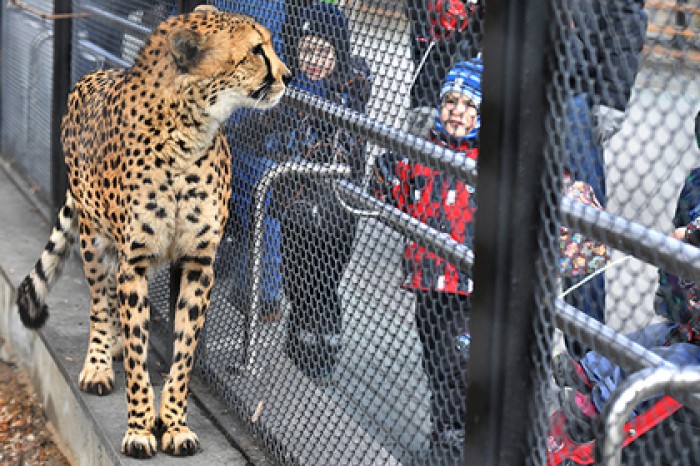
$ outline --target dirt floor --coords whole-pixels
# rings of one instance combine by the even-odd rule
[[[57,447],[54,441],[50,425],[44,415],[43,407],[32,389],[28,375],[25,369],[11,362],[0,359],[0,466],[22,466],[27,465],[70,466],[69,462]],[[0,345],[4,344],[0,337]]]

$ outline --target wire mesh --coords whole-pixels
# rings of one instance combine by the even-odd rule
[[[475,182],[481,120],[481,57],[488,18],[483,1],[389,1],[339,2],[222,0],[209,2],[224,10],[251,14],[272,31],[274,48],[295,74],[287,97],[274,111],[238,110],[224,126],[234,158],[230,217],[215,264],[217,279],[197,355],[197,369],[282,464],[462,464],[469,359],[496,357],[471,352],[469,326],[472,248],[477,208]],[[591,464],[609,459],[594,457],[605,433],[606,403],[627,376],[649,365],[698,364],[697,259],[697,236],[694,221],[700,215],[698,178],[687,177],[698,165],[696,117],[700,104],[697,74],[700,61],[699,17],[697,1],[569,0],[552,3],[546,158],[541,181],[547,192],[541,206],[545,222],[538,226],[542,257],[534,293],[542,311],[533,325],[536,343],[530,355],[536,378],[528,464]],[[3,13],[3,153],[22,153],[47,139],[33,137],[46,97],[32,85],[50,90],[50,74],[38,72],[32,55],[48,61],[50,29],[37,20],[12,21],[13,9]],[[130,66],[150,29],[176,11],[175,2],[82,0],[73,9],[91,16],[74,20],[73,81],[96,68]],[[695,398],[686,390],[637,405],[623,432],[629,441],[622,449],[623,464],[696,464],[700,458]],[[154,319],[167,328],[171,278],[166,270],[150,280]],[[40,182],[50,164],[38,155],[16,157]],[[674,231],[681,241],[664,239]]]
[[[5,10],[2,19],[2,42],[3,46],[2,81],[2,119],[3,123],[2,142],[2,152],[29,180],[31,189],[47,197],[50,192],[50,139],[44,135],[50,134],[53,73],[52,62],[53,58],[53,24],[17,7],[10,7]],[[38,1],[27,1],[27,6],[45,12],[46,3]]]
[[[72,79],[74,83],[87,73],[98,69],[127,67],[131,65],[149,33],[159,23],[168,16],[176,13],[175,2],[164,0],[153,1],[133,0],[122,2],[113,2],[96,0],[74,2],[74,12],[90,15],[85,17],[79,17],[74,20],[73,37],[74,50],[72,68]]]
[[[431,33],[398,2],[343,4],[304,2],[222,2],[212,2],[220,8],[253,15],[274,33],[276,50],[296,75],[284,104],[271,112],[238,111],[227,126],[233,157],[231,218],[217,260],[217,284],[198,363],[205,376],[221,387],[239,413],[247,418],[258,412],[252,428],[264,438],[278,461],[305,464],[410,464],[423,461],[435,464],[456,463],[461,453],[463,430],[461,415],[465,394],[463,365],[469,346],[468,315],[470,280],[463,271],[430,256],[404,230],[406,218],[396,222],[402,229],[391,228],[372,201],[390,207],[391,215],[400,215],[395,202],[403,202],[403,211],[412,214],[404,201],[392,201],[390,177],[396,177],[396,165],[412,171],[396,147],[365,136],[351,123],[365,117],[430,141],[419,156],[428,161],[437,141],[429,138],[445,77],[452,64],[477,56],[470,48],[454,53],[462,38],[476,38],[479,20],[475,5],[467,4],[462,25],[449,31],[449,50],[431,49],[423,62]],[[452,199],[442,214],[418,219],[449,242],[469,247],[470,225],[457,221],[474,210],[468,186],[455,177],[437,172],[433,197],[440,197],[443,183]],[[455,165],[468,164],[464,152],[477,146],[472,136],[446,148],[458,154]],[[478,82],[472,84],[470,99],[449,103],[475,115],[477,108],[468,106],[481,98]],[[344,181],[319,175],[319,169],[344,165],[351,171]],[[421,50],[413,56],[411,24],[421,28]],[[424,188],[426,202],[432,202],[426,186],[413,186],[411,196]],[[251,273],[255,264],[261,264],[261,275]],[[430,291],[436,287],[450,287],[451,292]],[[346,122],[336,125],[329,113]],[[461,223],[452,238],[452,224]],[[416,3],[409,11],[424,11]],[[422,61],[420,78],[414,77]]]
[[[557,306],[553,321],[543,311],[541,332],[538,421],[532,441],[537,453],[530,458],[532,464],[617,464],[600,450],[601,440],[618,433],[605,430],[608,399],[619,394],[625,378],[648,365],[665,364],[655,354],[676,365],[697,364],[698,347],[693,335],[694,292],[693,277],[681,278],[662,264],[662,250],[668,246],[662,233],[693,244],[693,235],[683,236],[677,228],[690,232],[700,198],[695,178],[699,160],[695,126],[700,103],[698,81],[698,5],[684,2],[573,1],[554,2],[552,78],[548,99],[552,112],[548,127],[550,169],[542,182],[554,191],[552,199],[569,198],[597,209],[591,228],[572,228],[565,221],[558,235],[562,256],[548,265],[561,271],[558,297],[576,309]],[[641,404],[630,406],[631,415],[620,432],[627,438],[621,454],[622,464],[697,464],[698,420],[691,404],[666,406],[662,390]],[[695,253],[674,242],[676,259]],[[613,222],[626,225],[621,237],[604,215],[612,214]],[[607,325],[607,329],[584,319],[579,312]],[[554,323],[561,328],[549,339]],[[624,236],[635,237],[639,242],[625,241]],[[669,267],[679,271],[678,259]],[[642,244],[652,244],[650,252]]]

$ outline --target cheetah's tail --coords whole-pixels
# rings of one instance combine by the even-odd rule
[[[51,287],[59,277],[64,263],[70,252],[71,245],[75,240],[77,222],[76,221],[75,203],[69,191],[67,191],[65,204],[60,210],[48,242],[45,248],[33,269],[24,279],[17,290],[17,303],[21,320],[26,327],[36,329],[42,327],[48,318],[48,309],[45,302]]]

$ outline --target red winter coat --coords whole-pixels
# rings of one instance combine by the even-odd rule
[[[426,224],[444,233],[448,233],[455,240],[471,248],[474,230],[473,223],[476,206],[474,187],[422,164],[404,159],[398,161],[394,168],[394,184],[391,190],[391,195],[398,208]],[[471,295],[473,283],[470,277],[455,266],[415,242],[411,242],[405,248],[403,261],[405,277],[401,288],[426,291],[432,290],[465,295]],[[478,148],[471,148],[466,144],[451,149],[462,152],[470,159],[478,159]]]

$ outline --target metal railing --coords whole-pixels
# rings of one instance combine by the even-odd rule
[[[609,464],[619,464],[620,425],[642,397],[668,391],[694,411],[700,409],[699,395],[688,388],[697,383],[697,371],[677,368],[657,354],[631,341],[624,333],[645,323],[641,318],[619,312],[621,322],[606,326],[556,297],[560,283],[557,267],[559,227],[561,223],[645,264],[700,282],[700,251],[666,235],[664,222],[652,222],[628,215],[625,193],[648,189],[608,177],[609,209],[602,211],[561,196],[559,189],[566,150],[562,149],[556,124],[549,128],[545,122],[564,120],[553,100],[574,91],[569,84],[550,83],[551,74],[562,73],[567,47],[550,49],[548,28],[568,28],[561,2],[493,2],[483,54],[485,69],[479,173],[476,161],[402,129],[405,102],[397,98],[411,73],[400,66],[385,71],[387,58],[399,61],[411,45],[404,40],[410,19],[402,7],[381,4],[388,12],[375,19],[378,9],[340,2],[356,23],[353,44],[370,61],[377,79],[371,111],[360,113],[296,88],[283,98],[283,105],[367,140],[371,162],[380,150],[391,150],[479,188],[479,210],[473,249],[450,235],[374,197],[363,183],[349,181],[349,166],[278,161],[251,184],[249,218],[245,231],[248,242],[235,237],[245,259],[240,274],[232,272],[216,291],[198,363],[203,376],[217,388],[281,464],[332,462],[341,457],[349,464],[420,462],[427,439],[429,397],[421,367],[412,303],[401,290],[395,273],[384,268],[385,251],[392,251],[391,265],[399,269],[398,243],[407,239],[436,253],[480,283],[473,298],[467,450],[472,464],[536,464],[542,459],[549,409],[555,403],[548,365],[555,348],[554,327],[633,373],[615,392],[604,416],[607,434],[599,446]],[[346,271],[341,291],[346,321],[344,337],[348,343],[339,375],[326,384],[312,383],[291,364],[283,349],[290,301],[282,294],[283,320],[278,324],[259,323],[270,267],[265,258],[269,243],[276,241],[270,218],[280,206],[268,206],[269,193],[290,182],[290,174],[331,183],[335,199],[345,211],[362,218],[352,264]],[[130,61],[101,33],[110,30],[145,38],[151,28],[99,2],[81,1],[79,10],[92,16],[77,20],[72,52],[94,57],[93,64],[126,67]],[[652,82],[639,79],[631,105],[652,101],[670,116],[678,116],[669,89],[653,87],[664,71],[650,61],[642,71]],[[634,150],[635,120],[609,146],[608,169],[622,177],[635,171],[616,158]],[[606,271],[608,307],[630,304],[617,269]],[[317,447],[321,424],[344,439],[320,454]],[[674,54],[684,67],[673,75],[693,74],[693,50],[685,48]],[[688,128],[670,119],[656,124],[674,135]],[[167,321],[167,299],[154,299],[154,309]],[[222,253],[222,269],[234,270],[234,253]],[[261,399],[265,399],[265,414],[249,422]],[[296,390],[305,391],[316,404],[309,405],[295,397]],[[672,199],[661,180],[652,193],[663,192],[664,202]],[[690,83],[686,89],[691,106],[700,102]],[[287,12],[292,18],[300,12],[297,2],[288,2]],[[392,21],[394,36],[373,25]],[[685,24],[681,36],[692,39],[694,24]],[[543,50],[555,56],[545,67]],[[229,283],[238,279],[244,283],[240,291]],[[657,25],[649,30],[667,31],[668,25]],[[191,7],[179,3],[169,13]],[[638,112],[628,110],[628,123]],[[287,387],[276,385],[277,378],[287,382]],[[695,11],[687,5],[678,7],[685,12]],[[303,420],[311,409],[313,422]],[[396,48],[387,53],[384,41]],[[35,41],[50,40],[50,32]],[[25,107],[25,127],[31,117]],[[170,286],[179,281],[175,270]],[[548,83],[557,89],[547,95]],[[646,46],[657,46],[652,36]],[[639,150],[649,162],[654,157]],[[228,2],[213,2],[225,9]],[[661,216],[662,207],[651,214]]]

